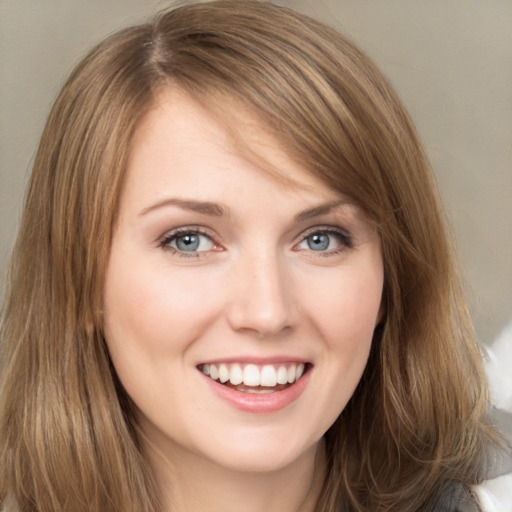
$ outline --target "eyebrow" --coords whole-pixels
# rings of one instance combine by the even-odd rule
[[[160,208],[170,206],[176,206],[182,209],[195,212],[206,215],[218,217],[226,215],[226,208],[216,203],[188,199],[172,198],[167,198],[152,205],[142,210],[139,215],[143,215]]]
[[[220,217],[227,215],[227,208],[217,203],[205,201],[199,201],[190,199],[172,198],[167,198],[152,205],[142,210],[139,215],[142,216],[157,209],[170,206],[175,206],[185,210],[191,211],[209,216]],[[322,215],[326,214],[340,206],[348,203],[347,199],[341,199],[322,204],[317,206],[303,211],[299,213],[295,216],[295,221],[299,222]]]
[[[296,215],[295,220],[298,222],[302,221],[322,215],[326,214],[330,212],[340,206],[345,205],[349,203],[346,199],[340,199],[335,201],[334,201],[323,204],[304,211]]]

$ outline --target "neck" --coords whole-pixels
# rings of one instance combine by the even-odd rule
[[[173,451],[172,458],[159,451],[149,448],[148,453],[150,463],[154,469],[161,492],[166,512],[238,512],[242,510],[249,512],[313,512],[321,490],[324,478],[325,458],[323,442],[311,448],[288,466],[271,471],[259,472],[241,472],[222,467],[182,448]]]

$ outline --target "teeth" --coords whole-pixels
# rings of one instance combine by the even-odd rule
[[[217,366],[213,365],[211,365],[210,368],[210,376],[213,380],[217,380],[219,377],[219,372]]]
[[[260,386],[272,387],[277,384],[277,376],[276,371],[272,365],[265,365],[261,371],[261,379]]]
[[[277,372],[276,379],[277,380],[277,384],[287,384],[288,382],[288,372],[285,366],[280,366]]]
[[[253,364],[248,364],[244,366],[240,364],[230,364],[223,363],[219,364],[204,364],[200,368],[203,373],[214,380],[217,380],[224,384],[228,382],[233,386],[237,386],[243,383],[247,387],[257,388],[261,387],[270,388],[280,385],[291,384],[300,379],[304,372],[306,366],[302,363],[298,364],[293,363],[289,364],[274,365],[270,364],[260,366]],[[248,392],[265,392],[265,390],[255,390]]]
[[[243,373],[241,367],[237,364],[236,364],[231,367],[230,372],[229,380],[232,385],[238,385],[242,383],[243,379]]]
[[[243,374],[243,381],[244,385],[249,386],[260,386],[260,373],[256,365],[250,364],[244,367]]]
[[[219,379],[221,383],[224,383],[228,381],[230,377],[230,374],[228,369],[226,365],[225,364],[221,364],[219,367]]]
[[[295,365],[293,365],[289,367],[287,373],[287,381],[288,383],[292,383],[295,381],[296,375],[296,369]]]

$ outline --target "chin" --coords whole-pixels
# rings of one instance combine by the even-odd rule
[[[238,450],[231,450],[229,453],[217,454],[210,459],[214,464],[227,470],[232,472],[243,473],[272,473],[284,470],[298,460],[304,457],[314,456],[316,449],[316,444],[300,450],[289,450],[291,449],[282,450],[283,446],[277,447],[247,450],[242,447]]]
[[[314,457],[321,436],[298,436],[294,439],[288,428],[284,433],[281,428],[275,429],[261,426],[248,429],[238,428],[236,432],[225,431],[219,436],[209,436],[207,445],[196,446],[194,452],[217,466],[231,471],[249,473],[275,472],[285,468],[303,457]]]

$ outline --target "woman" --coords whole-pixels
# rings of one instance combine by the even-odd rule
[[[220,1],[177,8],[146,24],[118,32],[99,45],[75,69],[54,105],[39,147],[12,266],[3,315],[0,494],[4,511],[273,510],[329,511],[450,510],[472,505],[470,487],[485,477],[486,458],[500,438],[486,418],[487,395],[479,352],[466,311],[430,170],[409,118],[384,78],[360,51],[331,29],[291,11],[258,1]]]

